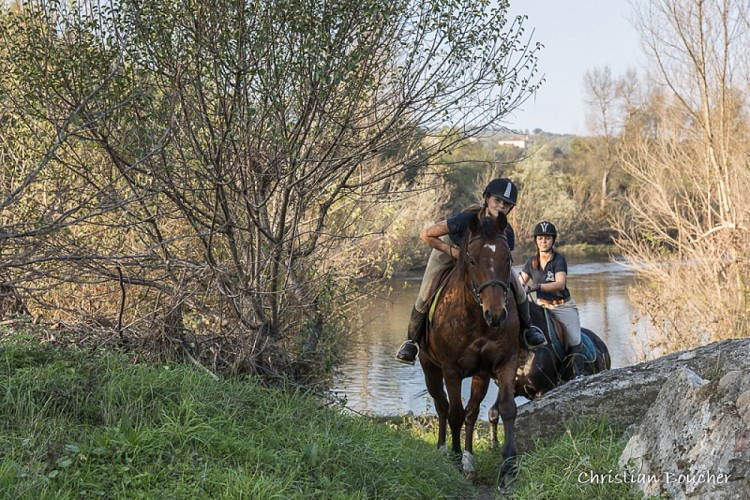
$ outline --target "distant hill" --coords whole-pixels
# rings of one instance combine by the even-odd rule
[[[568,134],[557,134],[544,131],[538,128],[531,133],[527,131],[517,131],[505,127],[488,130],[473,139],[490,147],[510,146],[525,150],[538,148],[542,146],[549,146],[567,152],[572,141],[579,136]]]

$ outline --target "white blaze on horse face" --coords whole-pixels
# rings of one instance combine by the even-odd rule
[[[491,274],[495,272],[495,267],[492,265],[495,263],[495,259],[491,258],[490,256],[489,261],[490,266],[488,270]],[[488,243],[484,243],[484,248],[489,248],[494,254],[497,250],[497,247]]]

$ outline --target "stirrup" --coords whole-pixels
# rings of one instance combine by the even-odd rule
[[[411,340],[406,340],[401,346],[395,357],[396,361],[406,364],[414,365],[418,354],[420,349],[417,343]]]
[[[521,336],[525,345],[528,350],[534,350],[540,347],[547,345],[547,340],[542,331],[538,327],[534,326],[530,326],[530,327],[523,331]],[[527,337],[527,332],[533,332],[536,331],[543,341],[540,343],[533,345],[529,344]]]

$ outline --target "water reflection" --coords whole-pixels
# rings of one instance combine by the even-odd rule
[[[404,339],[411,310],[421,279],[420,273],[391,280],[388,285],[392,290],[385,296],[371,298],[362,305],[361,312],[365,327],[353,333],[347,342],[349,358],[345,360],[335,381],[335,393],[348,399],[347,407],[359,412],[377,415],[392,415],[410,412],[417,414],[434,414],[432,400],[426,392],[421,368],[417,365],[410,366],[395,362],[392,357]],[[627,288],[633,281],[632,273],[618,264],[604,260],[578,260],[569,258],[569,289],[579,308],[582,325],[596,332],[608,344],[614,368],[631,365],[639,361],[641,331],[647,326],[633,323],[633,311],[627,296]],[[479,417],[486,420],[488,407],[495,399],[497,388],[492,383]],[[468,400],[470,379],[465,379],[463,389],[464,399]]]

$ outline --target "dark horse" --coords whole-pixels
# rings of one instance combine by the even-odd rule
[[[523,396],[531,400],[540,397],[550,390],[573,378],[574,373],[570,364],[565,360],[565,350],[563,330],[563,325],[549,316],[551,321],[557,333],[557,340],[552,339],[548,321],[545,317],[543,308],[531,301],[530,310],[532,323],[542,329],[547,340],[547,345],[530,352],[521,353],[516,379],[515,390],[516,396]],[[596,358],[584,362],[585,375],[589,375],[611,368],[611,358],[607,347],[603,340],[589,329],[582,328],[582,332],[590,338]]]
[[[427,388],[434,401],[439,421],[438,448],[446,447],[446,419],[450,426],[453,452],[458,456],[461,452],[460,436],[462,427],[465,423],[465,450],[462,459],[464,473],[473,474],[473,434],[481,402],[485,398],[491,378],[495,380],[499,387],[497,406],[503,421],[504,438],[502,475],[513,470],[516,453],[514,433],[514,423],[517,410],[513,392],[518,359],[520,326],[513,292],[510,288],[513,279],[511,254],[504,232],[507,222],[505,215],[501,213],[497,218],[485,217],[472,224],[460,247],[461,251],[457,264],[439,294],[426,337],[420,341],[421,352],[419,359],[424,373]],[[466,409],[462,405],[461,388],[462,379],[472,376],[471,393]],[[443,387],[443,382],[447,390],[447,398]]]

